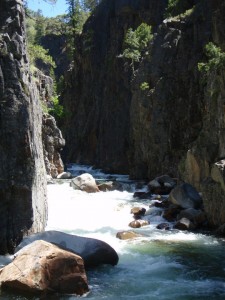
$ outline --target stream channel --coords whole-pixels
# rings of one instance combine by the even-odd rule
[[[113,191],[90,194],[70,188],[69,180],[55,180],[53,184],[48,184],[48,203],[49,211],[48,222],[46,230],[57,230],[73,234],[100,239],[111,245],[117,252],[119,256],[119,264],[113,267],[106,265],[87,271],[90,292],[81,298],[92,300],[106,299],[111,300],[192,300],[225,299],[225,242],[207,234],[193,233],[176,230],[162,230],[156,229],[156,225],[165,221],[161,216],[162,212],[160,208],[151,208],[150,213],[146,218],[150,221],[150,225],[137,229],[132,229],[128,225],[133,219],[130,211],[132,207],[141,206],[148,210],[152,200],[146,200],[133,198],[133,194],[137,189],[137,183],[130,181],[126,175],[111,175],[113,179],[123,184],[124,191]],[[94,178],[102,180],[110,178],[110,175],[86,166],[76,165],[71,165],[69,171],[75,176],[85,172],[92,174]],[[146,236],[128,240],[121,240],[115,237],[118,231],[133,230]],[[1,293],[0,299],[11,300],[40,299],[36,297],[29,298]],[[79,298],[72,295],[55,295],[47,298],[54,300],[73,300]]]

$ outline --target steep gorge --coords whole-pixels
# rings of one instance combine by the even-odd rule
[[[66,79],[65,93],[63,98],[66,114],[64,132],[67,142],[66,151],[66,157],[68,161],[78,161],[96,165],[114,172],[120,172],[125,173],[129,172],[129,165],[128,160],[130,139],[130,106],[132,95],[131,86],[132,72],[131,68],[124,66],[125,62],[120,56],[123,50],[123,42],[124,36],[128,28],[132,27],[136,27],[143,22],[151,23],[155,30],[162,21],[165,7],[167,1],[145,1],[110,0],[108,1],[103,1],[88,20],[84,27],[83,33],[78,41],[74,65]]]
[[[211,168],[215,168],[214,163],[224,158],[224,71],[214,72],[208,75],[206,84],[202,84],[202,76],[197,63],[208,60],[204,53],[204,47],[210,40],[224,50],[224,1],[185,1],[189,5],[177,16],[165,20],[165,11],[168,1],[125,1],[109,0],[102,2],[86,23],[83,32],[78,41],[74,65],[66,76],[66,87],[63,99],[66,110],[66,120],[64,129],[67,145],[65,156],[68,161],[88,163],[113,172],[129,173],[132,178],[151,178],[166,173],[195,185],[204,195],[205,206],[210,225],[217,226],[225,224],[225,217],[222,212],[225,205],[224,198],[223,165],[220,161],[217,177],[211,175]],[[135,28],[143,22],[152,25],[154,34],[152,42],[133,75],[128,62],[119,56],[123,49],[124,36],[128,28]],[[139,87],[145,82],[149,88],[145,89]]]

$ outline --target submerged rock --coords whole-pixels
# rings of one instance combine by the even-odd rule
[[[156,228],[162,230],[169,230],[170,228],[170,224],[166,223],[161,223],[157,225]]]
[[[101,240],[90,238],[73,235],[62,232],[56,231],[46,231],[46,232],[35,234],[25,238],[23,240],[20,244],[15,250],[18,251],[27,245],[37,240],[43,240],[48,242],[53,243],[65,249],[73,252],[81,256],[84,261],[85,267],[90,267],[99,265],[104,264],[116,265],[119,259],[118,255],[114,249],[109,245]]]
[[[133,239],[139,237],[143,237],[144,235],[139,234],[133,231],[121,231],[123,232],[118,232],[116,235],[116,237],[122,240]]]
[[[0,275],[0,284],[2,288],[10,288],[27,292],[35,293],[44,293],[53,292],[82,295],[89,291],[86,274],[84,267],[84,263],[81,257],[69,251],[64,250],[55,245],[52,244],[45,241],[39,240],[28,245],[18,252],[13,261],[2,269]]]

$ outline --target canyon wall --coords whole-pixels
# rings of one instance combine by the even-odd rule
[[[185,6],[172,17],[165,18],[168,1],[121,1],[114,0],[102,2],[86,23],[83,32],[78,39],[74,63],[66,77],[66,87],[63,99],[66,109],[66,116],[64,129],[67,145],[65,156],[68,161],[91,164],[112,172],[128,173],[133,178],[145,178],[150,179],[166,173],[180,180],[191,183],[203,193],[205,210],[208,216],[209,224],[217,227],[225,223],[224,209],[225,205],[224,162],[225,147],[224,134],[224,68],[212,69],[205,78],[198,68],[200,62],[207,62],[209,58],[205,54],[205,46],[211,41],[225,51],[224,22],[224,11],[225,1],[184,1]],[[128,60],[121,57],[126,32],[130,28],[136,29],[143,22],[152,25],[154,36],[142,58],[133,71]],[[148,88],[142,88],[143,83]]]
[[[37,89],[30,76],[29,67],[26,49],[23,2],[19,0],[0,0],[0,141],[0,209],[1,213],[0,226],[1,230],[0,235],[0,254],[8,253],[12,253],[15,247],[20,241],[25,234],[41,231],[45,228],[47,216],[46,191],[46,174],[43,157],[42,136],[42,112]]]
[[[66,146],[65,157],[67,161],[87,163],[115,172],[129,173],[129,163],[128,159],[130,140],[130,106],[132,94],[131,88],[132,70],[123,58],[120,57],[123,50],[123,44],[124,36],[130,27],[135,28],[143,22],[151,23],[154,29],[162,22],[165,6],[167,1],[131,0],[110,0],[102,2],[85,24],[83,33],[77,41],[74,66],[66,76],[66,85],[63,100],[66,116],[65,120],[64,133],[66,140]]]

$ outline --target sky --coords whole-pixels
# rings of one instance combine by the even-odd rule
[[[54,17],[58,15],[66,13],[67,8],[66,1],[64,0],[57,0],[56,4],[53,5],[48,3],[43,0],[27,0],[28,8],[34,11],[37,11],[39,8],[42,12],[43,16],[48,17]]]

